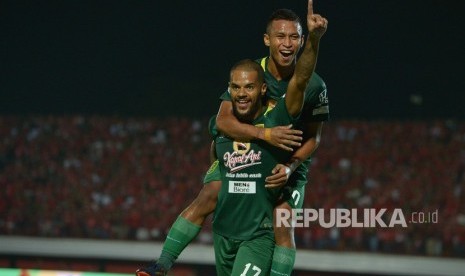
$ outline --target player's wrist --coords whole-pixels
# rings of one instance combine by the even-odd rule
[[[265,128],[264,131],[264,140],[267,141],[271,141],[271,128]]]
[[[302,161],[297,158],[292,158],[289,162],[284,165],[289,168],[291,172],[294,172],[296,168],[300,165],[301,162]]]
[[[257,131],[256,138],[262,140],[267,141],[271,141],[271,128],[258,128],[257,126]]]
[[[256,136],[255,138],[257,139],[264,140],[264,129],[262,128],[256,127]]]
[[[307,41],[306,43],[307,47],[308,47],[314,51],[317,51],[319,47],[320,39],[322,37],[318,37],[314,35],[309,34],[308,38],[307,36]]]

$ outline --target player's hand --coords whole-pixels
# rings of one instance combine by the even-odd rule
[[[277,164],[272,171],[272,175],[268,176],[265,180],[265,187],[268,188],[276,188],[284,186],[287,182],[291,174],[292,173],[290,168],[282,164]]]
[[[265,137],[265,141],[272,145],[280,148],[287,151],[293,151],[293,147],[301,147],[302,136],[303,132],[301,130],[291,129],[292,125],[286,126],[279,126],[271,128],[269,137]]]
[[[314,14],[313,11],[313,0],[309,0],[308,2],[307,21],[307,25],[309,33],[309,37],[312,39],[319,39],[323,36],[327,29],[328,21],[327,19],[318,14]]]

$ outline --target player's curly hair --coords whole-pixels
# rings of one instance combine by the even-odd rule
[[[270,34],[270,30],[272,22],[276,20],[280,20],[293,21],[301,25],[301,20],[299,16],[293,11],[289,9],[278,9],[271,14],[267,22],[266,29],[266,33]]]

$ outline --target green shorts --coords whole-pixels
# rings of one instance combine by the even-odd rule
[[[305,175],[305,177],[301,175],[297,174],[292,174],[288,181],[288,183],[283,189],[283,195],[282,199],[288,203],[292,209],[300,209],[303,207],[303,203],[305,195],[305,191],[307,180]]]
[[[305,194],[305,189],[307,181],[306,176],[299,174],[292,174],[287,186],[283,188],[283,200],[287,202],[293,209],[301,209],[303,206],[303,202]],[[219,161],[215,160],[211,165],[204,178],[203,183],[207,184],[213,181],[221,181],[221,175],[219,165]]]
[[[266,234],[247,241],[244,241],[232,239],[214,233],[214,241],[215,257],[217,276],[266,276],[270,274],[271,264],[275,245],[275,241],[272,234]]]

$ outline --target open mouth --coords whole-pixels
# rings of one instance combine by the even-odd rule
[[[240,109],[244,109],[248,108],[250,101],[246,99],[239,99],[235,101],[236,103],[237,108]]]
[[[279,51],[279,52],[284,60],[288,60],[293,58],[293,51],[287,50],[283,50]]]

